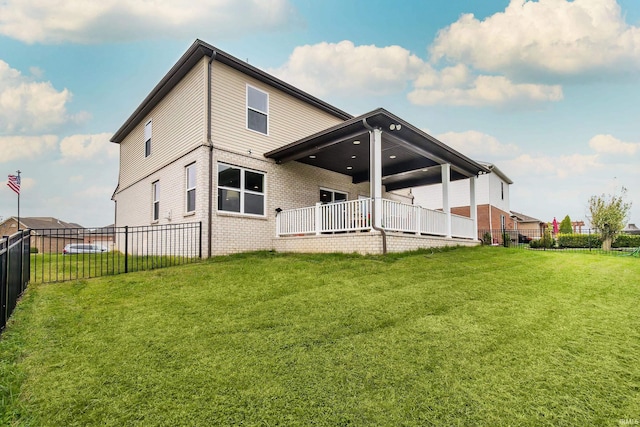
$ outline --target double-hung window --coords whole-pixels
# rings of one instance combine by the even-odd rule
[[[159,181],[152,182],[152,208],[153,216],[152,214],[153,221],[158,221],[160,213],[159,199],[160,193],[160,186]]]
[[[144,132],[145,144],[145,157],[149,157],[151,154],[151,150],[152,128],[152,121],[150,120],[146,123]]]
[[[196,203],[196,164],[194,163],[185,167],[186,183],[186,212],[190,213],[195,211]]]
[[[254,131],[262,133],[266,135],[268,134],[269,97],[267,93],[251,86],[247,85],[247,128]]]
[[[265,174],[261,172],[246,169],[219,163],[218,166],[218,211],[232,212],[244,214],[264,216],[265,208]]]

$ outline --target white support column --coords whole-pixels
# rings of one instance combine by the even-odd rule
[[[452,235],[451,216],[451,211],[449,199],[450,185],[450,164],[441,164],[442,189],[443,205],[443,211],[446,215],[446,237],[451,239]]]
[[[323,222],[322,215],[322,210],[321,208],[322,204],[321,202],[317,202],[315,206],[315,232],[316,236],[321,234],[322,220]]]
[[[382,129],[376,128],[369,132],[370,136],[370,195],[373,203],[372,210],[373,208],[374,227],[380,228],[382,223],[382,164],[381,141]]]
[[[474,240],[478,240],[478,217],[477,212],[476,189],[476,182],[477,178],[478,177],[474,176],[470,178],[470,217],[473,221],[473,228],[476,234],[473,236]]]

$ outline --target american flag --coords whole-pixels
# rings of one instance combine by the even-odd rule
[[[10,188],[19,195],[20,193],[20,176],[14,175],[8,175],[8,179],[7,186]]]

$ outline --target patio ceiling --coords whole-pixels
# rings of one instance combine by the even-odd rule
[[[369,181],[370,154],[369,131],[367,125],[382,129],[382,181],[387,191],[437,183],[441,182],[440,164],[451,163],[451,181],[458,180],[490,172],[485,167],[461,154],[405,121],[383,109],[378,109],[373,111],[267,153],[265,157],[273,159],[279,164],[291,161],[296,161],[351,176],[354,183]]]

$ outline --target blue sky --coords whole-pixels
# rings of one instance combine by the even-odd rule
[[[114,207],[110,197],[117,183],[118,161],[117,145],[109,142],[111,136],[197,37],[356,115],[382,106],[476,160],[493,162],[515,182],[511,189],[511,209],[547,221],[569,215],[575,220],[587,220],[589,196],[618,193],[623,186],[628,189],[627,199],[633,203],[630,221],[640,225],[640,3],[635,0],[484,0],[415,1],[349,0],[158,0],[154,1],[104,0],[97,2],[30,0],[4,0],[0,5],[0,170],[4,175],[23,171],[22,216],[53,216],[92,227],[113,223]],[[16,215],[16,195],[3,184],[0,190],[0,217]]]

